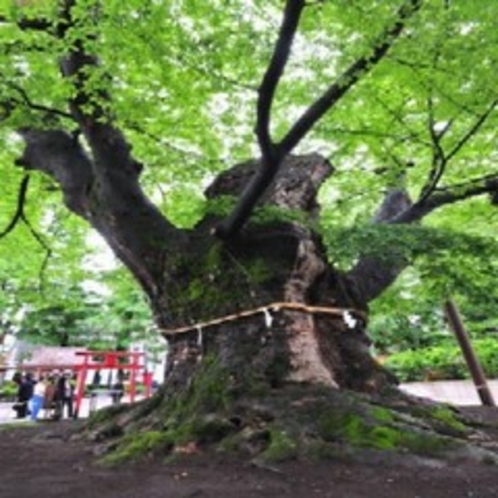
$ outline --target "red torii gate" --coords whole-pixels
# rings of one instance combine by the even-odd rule
[[[99,371],[104,369],[130,371],[130,400],[132,403],[135,399],[137,382],[137,374],[139,370],[143,371],[143,376],[145,388],[145,396],[149,397],[151,393],[152,379],[152,374],[146,371],[145,362],[139,361],[146,356],[143,352],[105,351],[82,351],[75,354],[83,357],[83,363],[72,367],[78,373],[77,380],[75,403],[75,419],[78,415],[84,395],[87,374],[90,370],[95,371]]]

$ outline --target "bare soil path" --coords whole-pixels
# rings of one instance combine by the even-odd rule
[[[310,497],[325,498],[498,498],[498,466],[490,463],[462,460],[449,463],[441,460],[416,458],[408,455],[392,455],[382,459],[374,458],[365,454],[365,461],[328,461],[316,463],[289,462],[270,468],[258,467],[249,463],[208,455],[187,456],[182,462],[170,463],[155,461],[112,468],[97,464],[92,445],[71,437],[82,422],[64,421],[59,423],[43,422],[36,425],[0,426],[0,498],[226,498],[306,498]],[[473,408],[472,414],[490,422],[488,429],[498,442],[497,428],[498,412]]]

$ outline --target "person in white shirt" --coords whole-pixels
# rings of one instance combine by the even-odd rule
[[[44,378],[40,378],[40,379],[34,386],[33,395],[31,399],[31,417],[30,415],[31,420],[37,420],[38,415],[40,411],[44,404],[44,401],[46,389],[46,383]]]

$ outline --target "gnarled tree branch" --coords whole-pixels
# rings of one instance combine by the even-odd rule
[[[280,147],[273,143],[270,131],[270,120],[272,104],[277,87],[290,55],[291,47],[298,27],[301,14],[305,6],[304,0],[287,0],[284,12],[283,19],[279,33],[269,65],[266,71],[259,89],[259,96],[257,106],[257,121],[255,129],[262,156],[260,167],[255,173],[244,190],[239,197],[237,205],[228,218],[218,225],[215,229],[215,234],[221,238],[229,237],[238,231],[249,217],[258,200],[273,180],[280,167],[285,154],[281,152]]]
[[[106,240],[118,257],[132,272],[150,297],[156,298],[163,293],[163,259],[168,251],[178,251],[178,245],[185,243],[188,236],[168,222],[144,194],[138,181],[141,167],[131,154],[131,148],[120,129],[116,127],[110,110],[111,102],[105,82],[99,90],[89,90],[88,79],[99,63],[97,57],[87,51],[87,42],[97,35],[91,32],[95,16],[99,12],[85,11],[86,18],[73,18],[76,0],[63,0],[53,35],[63,40],[70,35],[68,54],[59,62],[62,76],[72,81],[75,91],[69,103],[70,112],[89,145],[90,151],[86,153],[77,138],[62,130],[39,130],[25,129],[20,132],[26,143],[26,148],[18,163],[28,169],[36,169],[53,177],[61,187],[66,205],[74,212],[87,220]],[[75,37],[76,29],[81,30],[81,37]]]
[[[283,153],[288,153],[298,144],[311,129],[351,88],[380,62],[404,29],[406,21],[422,7],[422,0],[409,0],[398,10],[395,24],[381,35],[371,54],[358,59],[345,71],[335,81],[305,112],[296,122],[283,139],[280,145]]]
[[[75,137],[62,130],[42,130],[22,129],[18,132],[23,138],[26,144],[23,154],[15,163],[29,170],[38,170],[54,178],[61,188],[66,206],[76,214],[87,220],[91,218],[90,209],[90,203],[88,195],[94,181],[92,162]]]
[[[361,257],[357,263],[347,274],[348,278],[353,284],[356,292],[361,302],[368,303],[377,297],[396,280],[399,275],[407,266],[409,262],[404,254],[397,252],[395,247],[392,247],[392,252],[385,256],[365,255]],[[406,190],[401,187],[396,187],[387,192],[372,221],[375,224],[388,224],[401,213],[410,209],[412,202]]]
[[[272,142],[269,130],[271,107],[274,94],[288,59],[291,44],[299,23],[300,15],[306,3],[301,0],[287,0],[282,23],[271,61],[262,83],[258,103],[258,119],[256,130],[262,154],[261,170],[257,171],[247,186],[229,217],[216,227],[215,234],[225,239],[237,233],[250,216],[258,200],[273,180],[285,156],[290,153],[320,119],[362,78],[378,63],[382,60],[401,33],[407,20],[421,8],[423,0],[407,0],[398,11],[394,25],[385,31],[371,53],[355,61],[304,113],[294,124],[278,145]]]
[[[30,176],[26,174],[21,181],[19,188],[17,206],[14,215],[11,220],[7,226],[0,234],[0,238],[4,237],[14,230],[18,222],[22,219],[24,210],[24,206],[26,199],[27,192],[29,184]]]
[[[498,190],[498,173],[470,180],[466,182],[438,188],[422,203],[415,203],[406,210],[400,213],[390,221],[392,223],[410,223],[418,221],[435,210],[448,205],[478,196],[487,194],[494,195]]]
[[[374,218],[374,223],[402,224],[415,223],[420,221],[432,212],[442,207],[474,197],[486,194],[490,195],[493,203],[498,197],[498,174],[492,174],[444,187],[438,187],[449,162],[464,146],[468,144],[478,131],[484,124],[498,104],[498,100],[493,100],[490,104],[475,120],[449,152],[445,150],[442,141],[454,121],[450,120],[440,132],[436,130],[434,117],[435,113],[433,100],[429,97],[428,104],[428,122],[432,153],[432,165],[427,179],[416,202],[411,201],[404,190],[396,189],[388,193],[379,211],[381,215]],[[398,252],[393,248],[392,254],[383,258],[369,255],[362,257],[347,275],[353,281],[361,298],[367,303],[379,296],[388,286],[392,284],[403,270],[410,264],[405,255]]]
[[[263,78],[259,92],[259,97],[257,105],[257,116],[256,133],[263,158],[267,158],[270,160],[275,153],[274,148],[270,134],[270,116],[274,97],[277,87],[289,58],[291,48],[305,4],[304,0],[291,0],[286,3],[283,20],[271,60]]]
[[[406,192],[401,189],[395,189],[387,194],[374,220],[375,223],[399,224],[416,223],[435,210],[448,205],[474,197],[487,194],[495,199],[498,194],[498,173],[471,180],[467,182],[433,190],[423,203],[412,203]],[[347,274],[349,279],[353,282],[359,296],[365,302],[369,302],[377,297],[396,280],[399,275],[410,263],[406,256],[398,251],[393,246],[392,253],[384,258],[368,255],[360,258],[358,262]]]

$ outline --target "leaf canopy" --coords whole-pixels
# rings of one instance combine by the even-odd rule
[[[449,291],[468,302],[467,315],[481,319],[493,313],[489,304],[497,297],[494,288],[497,212],[487,193],[466,197],[468,189],[497,176],[497,116],[498,32],[494,21],[498,16],[498,3],[481,0],[474,2],[425,2],[383,59],[320,120],[296,151],[317,151],[329,157],[337,170],[323,190],[321,226],[332,260],[347,270],[364,253],[387,255],[394,249],[410,259],[413,267],[373,308],[383,317],[393,307],[411,315],[428,317]],[[14,131],[23,127],[75,129],[76,125],[66,108],[74,93],[72,81],[62,78],[57,63],[75,40],[85,39],[85,48],[99,56],[100,64],[90,69],[85,83],[94,103],[107,108],[132,145],[135,157],[145,166],[142,182],[151,198],[170,219],[183,226],[192,226],[204,211],[202,189],[219,171],[259,153],[254,133],[258,88],[272,52],[282,13],[282,2],[271,0],[77,1],[73,14],[77,21],[63,41],[50,35],[57,23],[57,1],[0,2],[0,122],[2,195],[0,199],[0,230],[9,225],[19,205],[19,187],[25,173],[13,166],[22,146]],[[94,278],[80,263],[90,250],[85,225],[61,207],[61,198],[52,181],[32,171],[23,218],[0,242],[0,308],[14,312],[28,302],[57,306],[54,289],[77,288],[81,281]],[[379,36],[391,25],[400,0],[345,1],[308,2],[292,49],[292,56],[272,106],[272,135],[279,139],[310,104],[356,59],[370,53]],[[466,202],[450,204],[423,219],[421,226],[371,225],[373,215],[388,190],[395,188],[405,189],[415,201],[433,192],[450,193]],[[42,19],[48,29],[29,29]],[[116,292],[128,288],[117,283]],[[103,89],[112,99],[101,97]],[[397,298],[407,292],[410,299]]]

